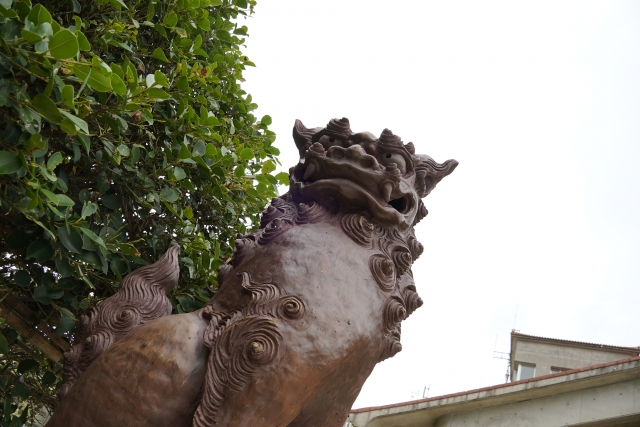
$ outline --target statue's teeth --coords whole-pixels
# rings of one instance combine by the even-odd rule
[[[316,170],[316,167],[314,163],[309,163],[303,176],[303,180],[307,180]]]
[[[382,187],[382,194],[384,201],[388,203],[390,201],[393,188],[393,184],[390,182],[386,182]]]
[[[325,149],[323,145],[321,143],[317,142],[310,146],[310,150],[314,152],[319,155],[325,155]]]

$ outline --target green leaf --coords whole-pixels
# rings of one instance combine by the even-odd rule
[[[19,286],[24,287],[25,287],[31,283],[31,277],[30,277],[28,272],[24,270],[18,270],[14,275],[14,280]]]
[[[285,185],[289,185],[289,174],[285,172],[279,172],[275,177],[281,184]]]
[[[53,250],[50,244],[47,240],[39,239],[32,242],[28,247],[26,253],[26,259],[33,258],[36,262],[41,263],[51,258],[53,254]]]
[[[83,120],[63,110],[59,111],[70,120],[75,125],[81,130],[86,133],[88,134],[89,132],[87,123]],[[87,150],[88,152],[88,147]]]
[[[254,158],[254,154],[252,150],[249,148],[243,148],[238,155],[241,159],[246,160],[250,160]]]
[[[49,97],[43,94],[38,94],[32,99],[32,103],[37,112],[43,117],[53,123],[57,124],[61,122],[63,118],[55,104]]]
[[[192,157],[196,157],[203,156],[206,152],[206,146],[203,140],[198,140],[195,144],[193,149],[191,153]]]
[[[274,162],[270,160],[268,160],[264,162],[262,168],[262,173],[264,174],[268,174],[276,169],[276,166]]]
[[[64,85],[61,89],[61,95],[62,99],[66,106],[73,110],[75,108],[74,101],[74,87],[71,85]]]
[[[47,371],[43,376],[41,382],[41,384],[45,387],[51,386],[55,384],[57,380],[57,379],[56,375],[52,372],[51,371]]]
[[[4,151],[0,151],[0,175],[5,174],[9,174],[14,173],[21,169],[22,165],[19,157],[10,152]]]
[[[63,59],[69,59],[75,57],[79,51],[78,41],[75,35],[70,31],[66,29],[62,29],[55,34],[54,34],[49,43],[49,53],[55,58],[60,60]]]
[[[266,125],[271,125],[272,123],[272,118],[268,115],[264,115],[261,120],[261,124]]]
[[[164,187],[160,192],[160,197],[165,200],[172,203],[177,201],[179,199],[180,193],[174,188]]]
[[[90,216],[97,211],[97,206],[94,202],[86,201],[88,202],[84,202],[83,209],[82,208],[81,218],[83,219],[89,216]]]
[[[79,49],[83,51],[89,51],[91,50],[91,46],[87,38],[84,34],[84,33],[78,30],[76,34],[78,41]]]
[[[34,44],[41,41],[43,38],[42,36],[37,34],[38,33],[31,32],[23,29],[21,32],[21,36],[30,44]]]
[[[88,237],[93,241],[105,249],[106,249],[106,247],[103,240],[91,230],[86,228],[81,228],[81,231]]]
[[[69,197],[63,194],[56,194],[56,197],[57,195],[59,201],[58,206],[69,207],[75,206],[75,202]]]
[[[109,2],[116,10],[120,10],[121,8],[128,9],[128,8],[124,2],[123,0],[109,0]]]
[[[75,64],[72,69],[73,74],[77,76],[82,82],[87,81],[87,85],[99,92],[107,92],[112,90],[111,79],[98,71],[98,70],[87,65]]]
[[[191,309],[191,301],[189,298],[183,297],[182,296],[177,298],[184,312],[189,312]]]
[[[56,329],[56,333],[61,336],[63,336],[65,332],[69,332],[73,330],[75,328],[76,322],[73,318],[70,318],[64,315],[63,315],[61,316],[60,317],[59,322]]]
[[[31,392],[31,389],[27,386],[24,384],[20,383],[16,385],[12,388],[11,394],[12,396],[24,399],[26,399],[30,396]],[[22,423],[18,424],[22,426]]]
[[[153,50],[152,56],[155,58],[164,62],[170,62],[166,56],[163,50],[159,48],[157,48]]]
[[[211,24],[208,18],[204,17],[198,21],[198,27],[205,31],[210,31],[211,29]]]
[[[19,373],[23,373],[36,369],[40,366],[38,362],[36,360],[32,359],[27,359],[20,361],[20,362],[17,369]]]
[[[127,87],[124,82],[117,74],[113,73],[112,73],[110,77],[111,86],[112,86],[114,92],[119,95],[126,95],[127,91]]]
[[[163,19],[163,24],[169,27],[175,27],[178,21],[178,17],[176,13],[174,11],[170,11]]]
[[[178,181],[183,179],[186,178],[186,174],[184,170],[181,168],[177,166],[176,165],[173,169],[173,173],[175,177]]]
[[[70,119],[66,118],[64,118],[60,124],[59,127],[60,125],[61,130],[68,134],[68,135],[73,136],[77,135],[78,130],[76,126]]]
[[[63,257],[60,255],[55,256],[55,263],[57,271],[62,277],[68,277],[72,276],[75,272],[69,261],[68,257]]]
[[[43,304],[48,305],[50,304],[52,299],[51,298],[49,294],[48,289],[44,286],[38,286],[34,288],[33,293],[34,298]]]
[[[56,194],[46,189],[42,188],[41,187],[39,191],[47,197],[54,205],[58,206],[59,204],[59,200]]]
[[[40,4],[36,4],[30,11],[27,16],[27,20],[33,23],[36,28],[42,24],[42,23],[46,22],[50,24],[52,23],[52,17],[48,10]]]
[[[0,354],[8,354],[8,343],[6,339],[2,333],[0,331]]]
[[[96,252],[83,250],[82,254],[78,254],[78,258],[83,261],[90,264],[94,265],[98,267],[102,267],[102,263],[100,258]]]
[[[190,206],[186,208],[185,208],[183,212],[185,217],[188,219],[192,219],[193,217],[193,210]]]
[[[61,242],[68,251],[75,253],[81,253],[83,244],[81,235],[74,227],[70,227],[67,231],[67,227],[63,226],[57,229],[57,234]]]
[[[149,88],[145,93],[147,97],[151,98],[162,99],[166,99],[171,98],[169,94],[163,90],[158,88]]]
[[[177,81],[176,85],[178,89],[184,92],[189,92],[189,86],[187,77],[181,76]]]
[[[55,152],[55,153],[51,155],[47,161],[47,169],[51,171],[53,171],[62,161],[63,160],[62,155],[60,152]]]
[[[128,157],[129,156],[131,151],[129,147],[125,144],[120,144],[117,148],[118,153],[122,156],[124,157]]]
[[[102,197],[102,204],[108,208],[113,209],[118,209],[122,207],[122,202],[120,198],[116,195],[114,194],[110,194],[112,195],[106,195]]]

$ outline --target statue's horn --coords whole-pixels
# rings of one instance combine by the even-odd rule
[[[452,159],[440,164],[434,161],[431,157],[424,155],[419,155],[419,161],[415,168],[416,178],[415,185],[417,193],[421,197],[426,197],[436,186],[442,179],[453,172],[458,165],[457,161]]]
[[[311,136],[318,130],[312,129],[307,129],[300,120],[296,119],[293,129],[293,138],[298,149],[300,154],[300,158],[304,157],[304,154],[311,144]]]

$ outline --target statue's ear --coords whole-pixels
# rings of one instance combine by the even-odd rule
[[[424,155],[418,155],[418,161],[415,167],[416,178],[415,179],[415,186],[417,194],[421,197],[426,197],[436,186],[442,179],[451,173],[452,173],[459,163],[455,160],[448,160],[441,164],[434,161],[431,157]]]
[[[318,129],[307,129],[300,120],[296,119],[293,129],[293,138],[298,149],[299,150],[300,158],[304,157],[304,154],[311,145],[311,141],[313,134],[317,132]]]

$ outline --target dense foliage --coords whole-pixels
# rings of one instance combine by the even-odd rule
[[[254,223],[267,202],[276,193],[275,184],[287,182],[286,174],[273,175],[278,150],[271,145],[276,137],[268,129],[271,120],[267,115],[259,120],[251,113],[257,106],[240,87],[244,67],[254,65],[239,51],[247,31],[242,17],[253,12],[255,0],[46,0],[33,5],[30,0],[0,0],[0,301],[0,389],[5,396],[2,426],[17,426],[32,419],[38,411],[55,407],[54,391],[60,379],[60,360],[53,360],[72,342],[76,318],[85,308],[113,294],[122,276],[140,266],[154,261],[172,244],[181,245],[181,282],[171,297],[177,313],[200,308],[216,288],[215,269],[229,258],[234,235]]]

